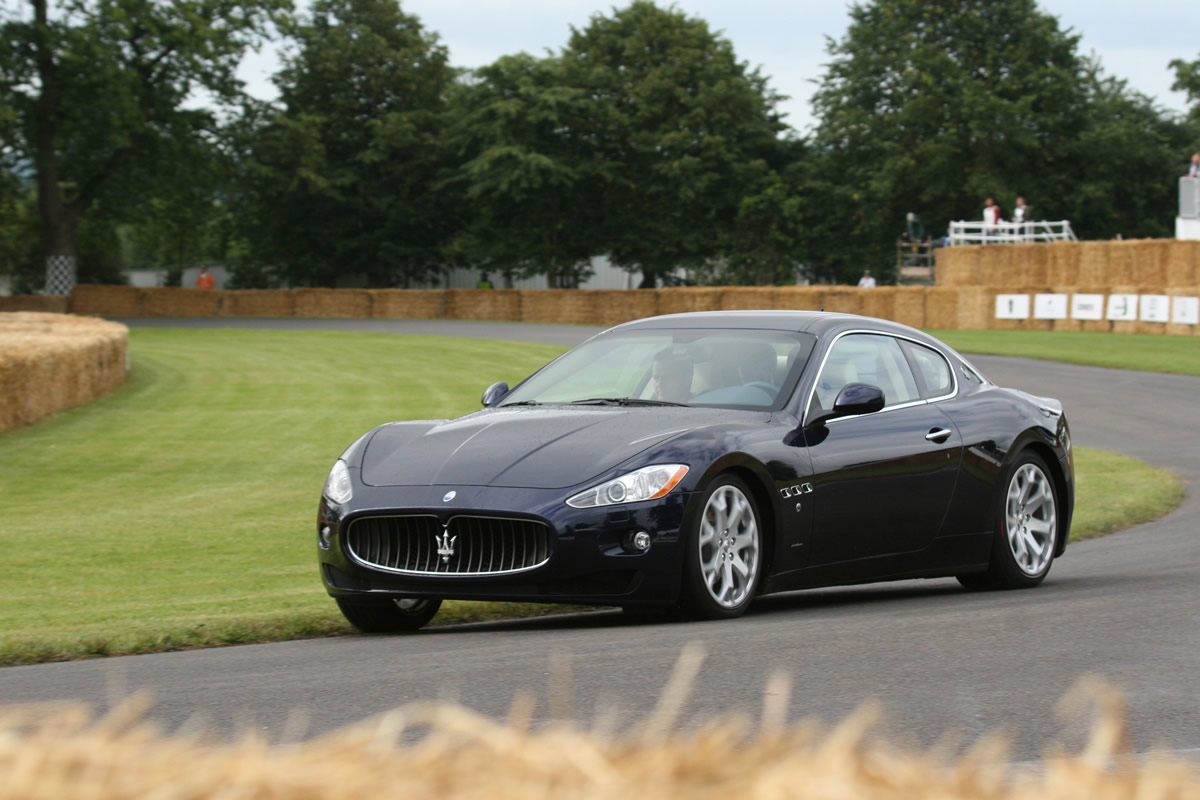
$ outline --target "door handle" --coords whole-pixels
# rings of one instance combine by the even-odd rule
[[[939,443],[944,443],[950,436],[952,432],[950,429],[935,427],[926,434],[925,439],[932,442]]]

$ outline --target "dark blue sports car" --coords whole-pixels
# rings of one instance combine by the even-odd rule
[[[1067,542],[1074,497],[1073,464],[1068,425],[1059,401],[995,386],[957,352],[918,330],[875,318],[822,312],[748,311],[669,315],[624,324],[595,335],[513,387],[496,383],[483,394],[484,409],[457,419],[391,422],[366,433],[338,458],[322,492],[317,525],[320,571],[326,588],[351,624],[367,632],[414,630],[431,620],[444,598],[557,602],[681,609],[698,618],[736,618],[758,594],[837,584],[953,576],[970,589],[1031,587],[1041,582]]]

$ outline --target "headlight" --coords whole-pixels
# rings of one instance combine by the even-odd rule
[[[339,459],[334,464],[326,480],[323,491],[323,495],[332,502],[339,505],[347,502],[352,498],[353,492],[349,472],[345,462]]]
[[[577,508],[589,508],[657,499],[666,495],[677,485],[688,472],[688,466],[677,464],[646,466],[574,495],[566,501],[568,505]]]

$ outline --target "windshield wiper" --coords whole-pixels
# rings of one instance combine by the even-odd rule
[[[498,406],[499,407],[534,406],[538,406],[543,405],[540,401],[527,400],[525,401],[520,401],[509,403],[503,403]]]
[[[595,398],[573,401],[569,404],[576,405],[605,405],[628,406],[663,406],[684,407],[688,404],[647,398],[616,397],[614,398]]]

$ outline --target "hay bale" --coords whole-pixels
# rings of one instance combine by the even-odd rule
[[[935,266],[934,273],[936,286],[965,286],[980,285],[979,271],[980,255],[985,248],[980,245],[945,247],[935,249]]]
[[[1059,286],[1079,286],[1081,260],[1083,251],[1080,242],[1055,242],[1047,244],[1048,264],[1047,284]]]
[[[295,299],[291,290],[225,290],[218,293],[220,297],[219,315],[229,317],[263,317],[286,318],[295,316]]]
[[[1122,285],[1130,285],[1136,283],[1135,272],[1135,262],[1141,242],[1137,240],[1115,241],[1104,243],[1108,251],[1107,268],[1107,280],[1093,283],[1102,283]]]
[[[591,297],[589,291],[576,289],[535,289],[531,290],[519,290],[521,321],[539,323],[578,324],[589,324],[592,318]]]
[[[121,385],[127,376],[128,329],[122,325],[98,319],[59,314],[27,312],[0,312],[0,431],[31,424],[59,411],[87,403]]]
[[[13,296],[0,296],[0,312],[32,312],[66,314],[69,310],[70,298],[65,296],[37,295],[15,295]]]
[[[862,314],[862,295],[868,293],[878,290],[876,289],[861,289],[850,287],[830,287],[826,293],[824,306],[826,311],[842,313]]]
[[[658,294],[658,308],[660,314],[685,313],[683,312],[720,310],[723,296],[725,289],[721,288],[697,287],[672,287],[657,290]]]
[[[896,287],[893,291],[894,296],[893,305],[893,319],[897,322],[916,328],[930,327],[927,322],[928,287],[915,286],[913,287]]]
[[[1049,285],[1049,264],[1050,258],[1049,247],[1048,243],[1022,243],[1011,245],[1012,253],[1011,281],[1007,285],[1029,288]]]
[[[78,284],[72,290],[70,301],[70,313],[80,315],[92,315],[114,317],[137,317],[142,315],[143,289],[127,286],[92,285]]]
[[[1188,287],[1172,287],[1165,291],[1172,299],[1172,322],[1167,324],[1165,333],[1169,335],[1184,336],[1193,336],[1200,335],[1200,325],[1175,322],[1175,313],[1174,304],[1176,298],[1200,298],[1200,286],[1192,286]]]
[[[659,314],[659,292],[655,290],[632,289],[628,290],[587,290],[591,298],[591,318],[587,324],[609,326]]]
[[[1170,288],[1179,287],[1192,287],[1198,282],[1197,267],[1198,256],[1200,256],[1200,241],[1169,240],[1167,244],[1166,287]]]
[[[801,310],[818,310],[825,308],[826,298],[829,288],[824,286],[790,286],[788,287],[779,287],[775,296],[777,307],[782,309]]]
[[[771,309],[778,308],[777,288],[772,286],[762,287],[725,287],[722,293],[719,308],[726,310],[742,310]]]
[[[372,315],[377,318],[428,319],[441,319],[446,317],[447,309],[446,290],[383,289],[369,291],[372,298]]]
[[[220,296],[215,291],[170,287],[143,289],[143,315],[149,317],[209,317],[217,315]]]
[[[1097,241],[1079,242],[1080,250],[1079,267],[1077,285],[1088,286],[1110,286],[1114,282],[1109,279],[1108,265],[1110,249],[1109,242]]]
[[[936,330],[950,330],[958,328],[958,312],[961,287],[927,287],[925,291],[925,327]],[[900,303],[898,298],[897,303],[898,308]]]
[[[446,293],[446,317],[452,319],[504,321],[516,321],[521,319],[521,296],[518,289],[448,289]]]
[[[861,291],[861,314],[882,319],[895,320],[895,310],[896,287],[887,286]]]
[[[295,306],[294,316],[298,318],[368,318],[372,316],[372,296],[369,290],[350,289],[305,288],[293,290]]]
[[[1167,266],[1170,251],[1169,240],[1152,239],[1134,241],[1131,282],[1142,286],[1153,287],[1159,292],[1167,287]]]
[[[1005,244],[980,246],[978,278],[971,286],[1005,286],[1013,284],[1013,246]]]

